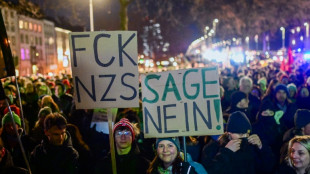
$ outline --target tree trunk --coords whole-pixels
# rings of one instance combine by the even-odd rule
[[[120,26],[121,30],[128,30],[128,17],[127,13],[128,9],[127,11],[128,5],[134,0],[119,0],[120,4],[120,22],[121,20]]]

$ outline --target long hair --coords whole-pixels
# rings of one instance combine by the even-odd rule
[[[151,174],[158,170],[158,167],[160,167],[164,168],[163,162],[159,157],[157,153],[156,155],[152,162],[151,162],[149,167],[147,171],[147,174]],[[181,167],[180,163],[184,162],[183,161],[183,159],[180,155],[180,153],[179,151],[176,157],[176,158],[172,164],[172,172],[173,174],[177,173],[181,173]]]
[[[296,136],[289,141],[288,149],[288,153],[287,157],[288,165],[294,168],[292,160],[290,157],[290,155],[292,151],[292,149],[291,149],[294,143],[299,143],[304,147],[305,147],[309,155],[310,155],[310,136],[305,136],[306,135],[302,136]],[[306,169],[306,173],[309,174],[310,174],[310,161]]]

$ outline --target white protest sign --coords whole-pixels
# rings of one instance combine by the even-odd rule
[[[146,138],[157,137],[192,136],[197,135],[217,135],[223,133],[223,121],[220,102],[219,89],[219,77],[217,67],[208,67],[204,68],[190,69],[147,74],[142,76],[142,91],[143,113],[144,135]]]
[[[137,52],[137,32],[133,31],[100,31],[98,32],[76,32],[70,33],[70,44],[72,73],[74,82],[74,87],[75,91],[74,96],[77,109],[107,108],[116,107],[118,108],[139,107],[139,95],[138,91],[139,87],[138,66],[137,61],[138,57]]]

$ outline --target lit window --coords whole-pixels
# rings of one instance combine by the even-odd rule
[[[30,58],[30,54],[29,49],[26,49],[26,59],[29,60]]]
[[[23,21],[21,19],[19,22],[19,28],[22,29],[23,29]]]
[[[24,60],[25,60],[25,52],[24,48],[21,48],[21,59]]]
[[[33,25],[30,21],[29,23],[29,30],[32,30],[33,29]]]
[[[28,22],[24,22],[24,29],[28,29]]]
[[[42,30],[41,25],[38,25],[38,32],[41,32]]]
[[[34,24],[34,31],[37,31],[37,24]]]

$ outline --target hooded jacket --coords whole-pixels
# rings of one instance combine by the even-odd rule
[[[44,137],[41,144],[38,145],[33,151],[31,155],[30,162],[31,169],[33,174],[43,174],[41,173],[50,174],[74,174],[78,173],[78,160],[79,156],[77,151],[73,148],[70,134],[66,131],[67,137],[62,146],[57,146],[50,144],[47,138],[48,137]]]
[[[253,174],[268,173],[272,171],[275,163],[275,160],[273,154],[268,146],[263,145],[261,150],[256,146],[252,145],[247,142],[247,139],[243,139],[239,151],[234,152],[227,148],[224,148],[229,141],[228,137],[225,133],[220,139],[209,144],[203,150],[202,158],[201,162],[206,169],[209,174],[228,174],[226,173],[235,174]]]

